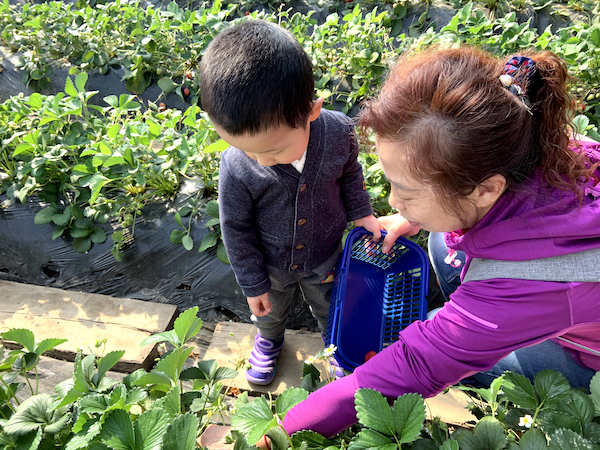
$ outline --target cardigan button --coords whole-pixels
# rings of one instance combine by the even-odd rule
[[[298,269],[299,265],[295,264],[291,266],[291,270],[294,270]]]
[[[302,184],[300,187],[300,192],[304,192],[305,191],[307,187],[306,184]]]
[[[301,226],[305,225],[307,222],[307,220],[303,218],[303,219],[298,220],[298,225]]]
[[[298,250],[300,250],[304,248],[305,246],[304,244],[300,244],[295,247]]]

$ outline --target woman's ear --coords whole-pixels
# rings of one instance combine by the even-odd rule
[[[503,175],[497,174],[480,183],[468,197],[475,203],[477,207],[487,209],[494,205],[504,192],[507,184],[506,179]]]
[[[315,120],[319,117],[324,102],[324,98],[320,97],[318,98],[312,102],[312,109],[311,113],[309,117],[309,122],[311,122]]]

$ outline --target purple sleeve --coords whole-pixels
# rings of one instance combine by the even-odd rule
[[[353,395],[358,388],[372,388],[393,399],[407,392],[417,393],[426,398],[434,396],[447,387],[476,372],[488,369],[515,349],[534,344],[560,334],[573,325],[575,304],[570,301],[577,296],[566,283],[496,280],[466,282],[452,295],[451,299],[433,319],[412,324],[401,332],[398,341],[383,350],[363,365],[358,367],[352,375],[327,385],[309,396],[306,400],[290,410],[284,421],[284,428],[291,433],[303,429],[311,429],[327,436],[332,436],[356,422]],[[585,320],[600,320],[600,311],[592,314],[588,311]]]
[[[307,399],[290,410],[284,418],[283,427],[290,435],[304,429],[310,429],[328,437],[335,435],[357,422],[356,414],[354,406],[354,395],[357,389],[355,375],[349,375],[326,385],[309,395]]]

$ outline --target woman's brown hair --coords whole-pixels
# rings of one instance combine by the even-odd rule
[[[396,143],[403,149],[398,156],[416,180],[420,180],[437,192],[442,205],[449,211],[461,212],[460,201],[470,194],[475,187],[494,175],[501,174],[507,179],[507,190],[516,189],[539,168],[550,186],[573,191],[582,199],[580,183],[593,175],[586,156],[570,149],[572,102],[567,87],[569,76],[565,62],[551,52],[523,53],[535,62],[535,70],[531,78],[518,73],[513,75],[520,84],[525,96],[520,97],[509,91],[500,81],[506,58],[501,60],[475,48],[463,47],[452,49],[435,49],[401,58],[392,70],[378,97],[364,105],[359,122],[359,127],[373,130],[380,139]]]

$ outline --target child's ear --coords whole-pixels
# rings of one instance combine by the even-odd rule
[[[312,102],[312,109],[311,113],[309,117],[309,121],[311,122],[315,120],[319,117],[324,102],[324,98],[320,97],[318,98]]]

